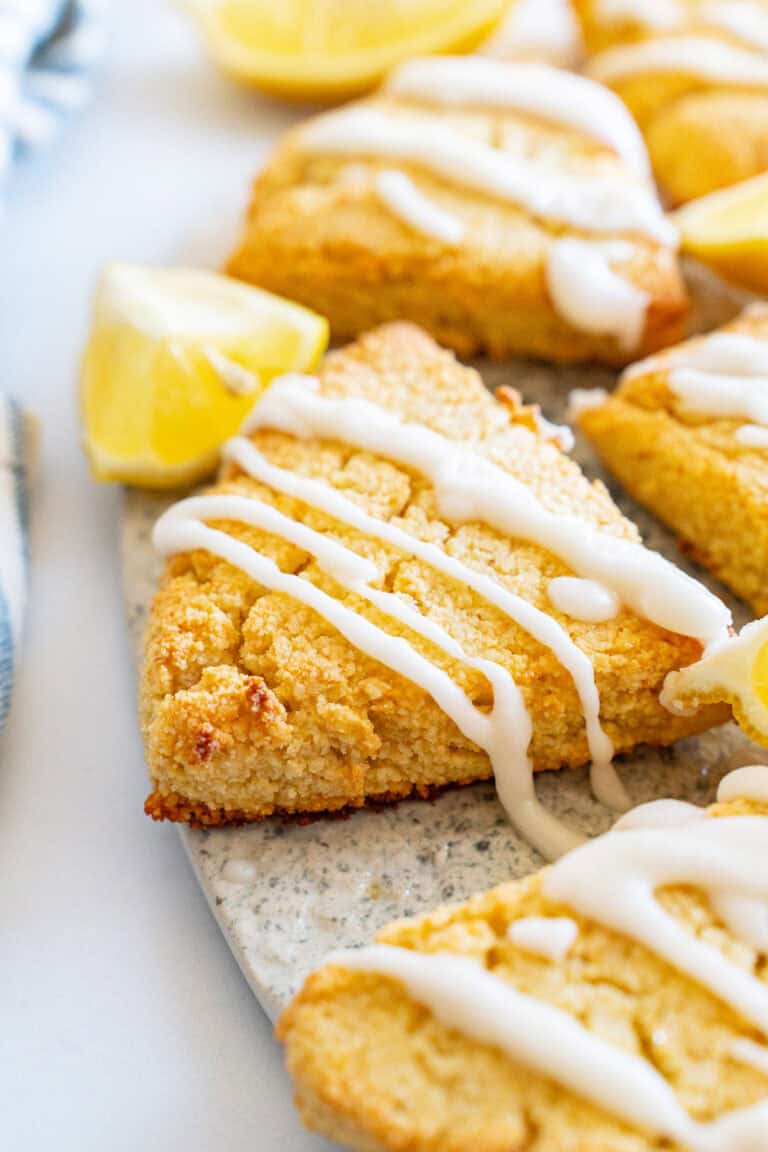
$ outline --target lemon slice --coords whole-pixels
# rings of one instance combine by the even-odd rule
[[[235,432],[265,385],[277,374],[311,369],[327,346],[328,328],[325,319],[291,302],[214,273],[185,269],[152,269],[113,264],[104,271],[95,295],[91,332],[82,363],[81,394],[86,449],[96,479],[164,489],[193,482],[213,470],[221,443]]]
[[[764,617],[745,626],[739,634],[713,644],[699,661],[681,670],[670,673],[667,677],[661,699],[663,704],[673,712],[687,713],[709,703],[724,702],[731,704],[738,724],[747,735],[761,745],[768,748],[768,617]]]
[[[231,76],[250,85],[295,98],[337,98],[371,88],[398,62],[413,56],[448,51],[470,50],[491,32],[511,0],[277,0],[184,0],[184,6],[197,17],[214,59]]]
[[[691,202],[675,214],[674,219],[680,231],[682,250],[704,262],[728,280],[761,293],[768,293],[768,172]]]
[[[751,677],[751,686],[759,701],[767,711],[768,709],[768,639],[759,649],[752,668]]]

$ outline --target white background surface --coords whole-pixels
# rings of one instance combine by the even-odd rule
[[[49,151],[14,174],[9,205],[0,221],[0,387],[21,396],[42,418],[42,461],[34,502],[32,589],[25,654],[11,718],[0,751],[0,1145],[23,1152],[113,1152],[281,1150],[316,1152],[329,1146],[303,1133],[292,1107],[279,1049],[204,903],[173,827],[153,825],[141,812],[147,786],[135,716],[135,691],[124,630],[117,550],[119,493],[92,485],[79,450],[74,384],[93,280],[101,264],[112,259],[168,263],[190,249],[223,254],[245,200],[247,185],[274,134],[297,115],[233,88],[207,68],[183,17],[162,0],[116,0],[107,11],[109,47],[95,104]]]

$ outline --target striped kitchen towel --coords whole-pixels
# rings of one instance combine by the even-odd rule
[[[15,156],[52,138],[65,115],[83,106],[91,95],[90,73],[103,48],[103,32],[99,15],[100,0],[0,0],[0,187]]]
[[[28,561],[27,546],[29,472],[33,453],[34,429],[31,420],[14,401],[0,394],[0,730],[9,710],[14,673],[17,665],[26,595]]]

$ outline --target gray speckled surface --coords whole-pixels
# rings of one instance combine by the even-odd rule
[[[274,821],[247,827],[206,831],[181,830],[184,844],[211,906],[249,982],[268,1014],[273,1018],[304,977],[331,948],[362,943],[385,923],[476,892],[540,866],[540,858],[512,831],[489,783],[448,793],[433,802],[408,802],[381,812],[362,812],[344,820],[321,820],[305,827]],[[720,729],[679,743],[674,750],[645,750],[618,763],[633,801],[671,794],[704,804],[712,798],[717,781],[730,767],[767,758],[730,724]],[[129,622],[137,664],[147,608],[153,594],[159,566],[148,542],[152,524],[169,500],[134,491],[126,493],[123,532],[124,576]],[[504,383],[517,387],[526,399],[539,402],[546,416],[559,420],[570,388],[613,384],[611,374],[589,369],[556,370],[536,363],[484,367],[484,377],[494,386]],[[590,797],[586,771],[575,773],[548,773],[537,777],[541,799],[558,815],[590,834],[606,829],[611,815]],[[641,526],[646,542],[700,577],[701,573],[683,559],[670,536],[613,487],[619,505]],[[574,455],[590,475],[602,475],[587,445],[578,441]],[[730,599],[738,625],[747,618],[742,606]]]

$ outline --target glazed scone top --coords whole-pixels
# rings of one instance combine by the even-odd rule
[[[727,42],[758,51],[768,50],[768,4],[763,0],[576,0],[576,6],[585,23],[589,47],[593,49],[617,42],[624,42],[653,37],[695,35],[714,35]],[[695,60],[689,66],[695,67]]]
[[[339,1098],[338,1113],[355,1120],[349,1131],[380,1139],[377,1148],[396,1147],[395,1134],[408,1133],[413,1149],[466,1146],[470,1130],[478,1149],[535,1148],[591,1148],[646,1150],[661,1145],[697,1152],[757,1152],[768,1127],[768,994],[764,962],[768,941],[768,766],[754,766],[734,772],[721,782],[717,805],[708,811],[674,801],[653,802],[631,812],[609,833],[582,847],[536,877],[476,898],[467,904],[386,929],[373,947],[331,955],[327,967],[311,978],[279,1026],[308,1116],[326,1078],[341,1087],[349,1010],[365,1021],[359,1042],[384,1083],[370,1111],[350,1086]],[[465,1075],[456,1094],[465,1102],[472,1094],[465,1078],[475,1076],[487,1105],[461,1119],[451,1104],[440,1116],[429,1116],[429,1097],[460,1067]],[[403,1106],[400,1129],[390,1099],[394,1077],[381,1073],[380,1052],[392,1063],[402,1058],[404,1076],[414,1054],[421,1070],[408,1075],[421,1112]],[[336,1027],[339,1065],[324,1076],[307,1058],[307,1044],[319,1045],[318,1057],[330,1062],[323,1020]],[[408,1008],[408,1000],[426,1008],[427,1018]],[[378,1016],[384,1005],[391,1025]]]
[[[587,0],[581,5],[589,44],[604,48],[589,59],[588,74],[619,92],[643,128],[648,127],[656,113],[664,110],[690,93],[712,91],[768,94],[768,4],[759,0],[625,0]]]
[[[648,178],[648,161],[636,126],[615,94],[590,80],[551,67],[466,57],[412,60],[394,72],[384,88],[371,99],[319,116],[289,133],[258,185],[263,190],[292,188],[306,210],[342,200],[347,208],[345,228],[351,226],[354,205],[377,205],[377,211],[434,242],[436,256],[441,247],[465,247],[481,260],[486,249],[503,252],[508,244],[510,260],[520,242],[542,249],[551,304],[575,329],[612,335],[625,350],[634,347],[642,336],[650,296],[642,286],[646,271],[664,249],[670,260],[676,232],[663,215]]]
[[[756,304],[747,308],[738,319],[716,332],[696,338],[635,364],[623,374],[616,397],[641,407],[665,409],[673,414],[676,420],[695,427],[711,446],[749,459],[749,449],[755,450],[754,467],[761,468],[761,452],[768,448],[768,305]]]
[[[258,583],[318,613],[354,647],[423,689],[466,737],[489,755],[502,799],[519,828],[549,856],[574,843],[574,836],[554,824],[536,803],[527,751],[533,724],[509,664],[517,646],[505,647],[501,637],[511,626],[547,649],[577,690],[596,772],[595,791],[617,804],[623,799],[610,770],[611,743],[601,728],[594,667],[570,633],[575,621],[557,611],[544,583],[539,594],[519,596],[507,582],[510,536],[521,543],[513,552],[515,569],[531,548],[551,578],[573,574],[587,580],[588,618],[592,619],[595,580],[634,610],[633,628],[644,614],[658,626],[705,641],[720,635],[729,618],[726,608],[702,587],[635,542],[634,530],[607,507],[570,462],[526,426],[509,422],[508,412],[486,394],[475,375],[466,371],[466,387],[435,406],[424,383],[405,370],[394,350],[419,352],[419,334],[404,326],[372,334],[360,345],[363,358],[382,342],[396,383],[385,409],[374,403],[383,381],[362,362],[358,371],[334,372],[335,357],[328,357],[321,381],[291,377],[272,385],[257,404],[249,423],[257,444],[242,438],[229,444],[226,454],[251,479],[217,495],[180,503],[159,521],[155,541],[166,554],[204,548],[246,572]],[[317,443],[354,461],[373,460],[369,494],[337,492]],[[478,647],[472,618],[480,605],[505,623]],[[304,554],[315,560],[300,578],[273,560]],[[455,590],[469,599],[467,620],[455,621]],[[393,570],[413,569],[410,578],[391,592]],[[421,598],[437,577],[435,604]],[[578,582],[570,610],[578,617]],[[226,532],[206,526],[224,520]],[[453,524],[457,545],[447,547]],[[262,533],[273,541],[265,550]]]

